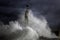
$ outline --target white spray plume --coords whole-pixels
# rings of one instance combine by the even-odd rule
[[[7,25],[1,24],[0,27],[0,35],[4,34],[5,36],[6,34],[6,38],[9,40],[37,40],[39,36],[45,36],[43,37],[53,38],[54,37],[55,39],[56,36],[52,34],[50,28],[48,27],[46,19],[43,17],[42,16],[43,20],[41,20],[37,18],[34,16],[33,17],[33,13],[30,9],[29,11],[28,20],[28,26],[27,24],[25,28],[24,25],[25,24],[24,21],[24,16],[22,16],[22,19],[14,22],[13,21],[9,22],[9,25]]]
[[[56,38],[57,37],[53,32],[52,34],[51,30],[48,25],[46,20],[42,15],[42,19],[39,19],[33,15],[33,13],[30,9],[28,17],[29,21],[28,22],[30,27],[31,27],[36,31],[37,31],[40,36],[42,36],[50,38]]]
[[[0,37],[2,35],[3,37],[3,33],[6,39],[3,40],[37,40],[38,39],[38,35],[37,32],[30,27],[28,26],[24,27],[20,26],[19,22],[17,21],[13,22],[14,21],[9,22],[9,25],[3,25],[3,23],[0,27]]]
[[[57,37],[53,32],[52,34],[51,30],[48,25],[46,20],[42,15],[42,19],[38,19],[38,18],[34,16],[32,10],[29,10],[28,19],[28,26],[30,27],[37,32],[39,36],[41,36],[49,38],[57,38]],[[24,22],[24,16],[23,14],[22,21],[19,22],[21,23],[24,25],[24,24],[23,20]],[[22,22],[23,22],[23,23],[22,23]]]

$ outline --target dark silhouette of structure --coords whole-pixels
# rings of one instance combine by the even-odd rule
[[[29,6],[30,2],[30,0],[28,0],[27,3],[25,13],[25,25],[28,25],[28,20],[29,8],[30,4]]]

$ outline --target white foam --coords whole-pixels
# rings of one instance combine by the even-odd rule
[[[50,38],[55,38],[56,36],[56,35],[51,33],[51,29],[49,27],[45,18],[43,17],[42,16],[42,20],[37,18],[37,17],[34,16],[32,11],[30,9],[29,12],[28,19],[28,23],[25,28],[24,24],[25,26],[24,20],[25,22],[24,17],[23,15],[22,19],[14,22],[13,21],[9,22],[9,25],[7,25],[1,24],[0,27],[0,36],[2,34],[9,35],[5,37],[9,38],[8,39],[10,38],[8,37],[12,37],[12,39],[10,40],[37,40],[39,36],[42,36]]]

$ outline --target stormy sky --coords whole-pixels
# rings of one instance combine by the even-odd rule
[[[30,0],[30,8],[34,11],[35,11],[39,12],[34,14],[37,16],[43,15],[45,17],[48,22],[48,24],[52,27],[50,28],[59,29],[60,27],[59,28],[60,24],[60,0]],[[4,23],[8,23],[8,21],[10,21],[14,20],[12,21],[17,20],[18,16],[17,15],[22,13],[20,12],[24,10],[21,9],[23,9],[27,6],[24,5],[26,5],[28,0],[0,0],[0,21],[3,21]]]

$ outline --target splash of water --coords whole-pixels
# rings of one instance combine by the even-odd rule
[[[37,18],[37,17],[34,16],[32,10],[29,10],[28,19],[28,26],[30,27],[37,32],[39,36],[41,36],[51,38],[57,38],[57,36],[53,33],[52,33],[50,28],[49,27],[45,18],[43,17],[42,16],[42,20]],[[24,16],[22,22],[24,23],[23,20],[24,22]],[[25,26],[26,25],[24,25],[24,26]]]
[[[36,32],[37,30],[38,35],[41,36],[47,37],[50,38],[56,38],[57,36],[53,33],[52,33],[50,28],[49,27],[45,18],[43,17],[42,16],[42,20],[37,18],[34,16],[32,11],[30,9],[28,17],[29,19],[28,23],[29,21],[29,26],[32,27]]]
[[[4,40],[37,40],[38,39],[38,35],[35,30],[34,30],[30,27],[29,26],[22,28],[22,26],[20,26],[20,25],[17,21],[13,22],[14,21],[10,22],[9,21],[9,25],[4,25],[0,26],[0,37],[2,34],[5,38]],[[1,32],[1,30],[2,30],[2,31]],[[3,34],[4,34],[5,35],[3,35]]]
[[[5,36],[6,40],[37,40],[39,36],[50,37],[48,38],[57,37],[54,35],[52,35],[51,31],[47,24],[47,22],[43,16],[43,20],[41,20],[37,18],[34,16],[33,17],[33,13],[30,9],[29,11],[28,20],[28,26],[27,24],[25,28],[24,24],[25,25],[24,21],[25,21],[23,16],[22,19],[14,22],[13,21],[8,23],[10,24],[8,25],[4,25],[3,22],[0,26],[0,36],[3,34],[6,36],[6,38]],[[4,38],[4,40],[5,40],[5,39]]]

